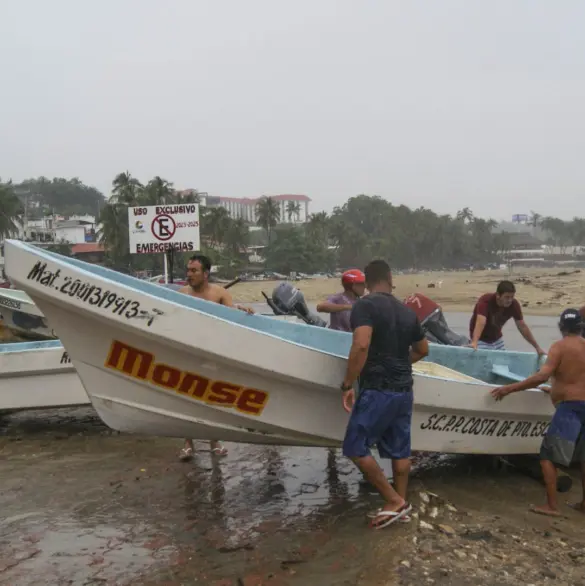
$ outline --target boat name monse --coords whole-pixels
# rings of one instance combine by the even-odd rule
[[[232,408],[249,415],[260,415],[268,402],[269,396],[266,392],[223,381],[214,381],[196,373],[185,371],[163,363],[157,363],[154,354],[131,346],[118,340],[114,340],[105,363],[106,367],[115,370],[133,378],[150,382],[155,385],[219,407]]]

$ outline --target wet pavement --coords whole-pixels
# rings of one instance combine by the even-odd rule
[[[270,447],[228,444],[229,454],[225,459],[212,455],[206,442],[197,443],[194,461],[182,464],[177,458],[180,441],[161,438],[148,438],[118,434],[105,427],[91,408],[33,411],[0,415],[0,584],[13,586],[60,585],[164,585],[197,584],[221,586],[304,586],[402,584],[513,584],[488,572],[476,581],[452,573],[416,573],[426,562],[416,548],[426,539],[416,521],[379,532],[368,530],[366,512],[380,505],[380,499],[360,483],[360,475],[338,450]],[[537,528],[542,534],[554,529],[550,520],[525,515],[526,503],[542,501],[541,485],[490,458],[423,455],[414,458],[413,501],[422,508],[417,495],[424,489],[438,492],[477,523],[488,526]],[[554,318],[537,317],[527,319],[543,347],[557,338]],[[455,330],[466,332],[468,315],[447,314],[448,322]],[[529,349],[512,327],[505,330],[509,348]],[[440,548],[444,535],[432,537],[433,547]],[[571,520],[567,526],[572,540],[576,534]],[[401,564],[407,555],[411,565]],[[530,583],[541,584],[537,575]],[[446,556],[454,547],[446,545]],[[573,499],[580,497],[575,487]]]

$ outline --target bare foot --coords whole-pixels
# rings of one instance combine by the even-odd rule
[[[585,513],[585,501],[580,501],[582,502],[572,503],[567,503],[569,507],[573,508],[573,509],[582,513]]]
[[[542,515],[556,517],[560,517],[561,515],[560,511],[552,508],[547,505],[541,506],[536,506],[532,505],[530,508],[530,511]]]

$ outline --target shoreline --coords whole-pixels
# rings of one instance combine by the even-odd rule
[[[420,293],[428,297],[441,306],[444,312],[467,312],[470,316],[478,298],[485,293],[495,292],[499,281],[510,280],[516,285],[516,297],[520,303],[524,314],[538,316],[557,316],[565,309],[571,307],[579,308],[585,305],[585,273],[579,269],[567,270],[530,268],[511,274],[502,270],[480,271],[445,271],[399,274],[393,275],[394,295],[402,300],[415,293]],[[302,292],[307,302],[314,304],[341,290],[340,279],[326,277],[296,281],[291,283]],[[236,284],[230,291],[235,301],[241,303],[258,303],[264,301],[262,291],[270,296],[274,287],[281,281],[249,281]]]

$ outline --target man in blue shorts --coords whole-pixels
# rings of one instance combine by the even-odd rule
[[[343,391],[343,407],[351,414],[343,444],[343,453],[353,461],[372,485],[379,491],[385,501],[385,506],[374,513],[371,526],[377,529],[385,527],[408,516],[412,508],[406,500],[411,450],[410,432],[413,402],[412,364],[428,354],[428,343],[415,313],[392,295],[392,278],[389,265],[384,260],[376,260],[369,263],[365,270],[366,284],[370,294],[356,301],[350,316],[353,338],[345,377],[341,387]],[[369,450],[376,444],[381,458],[392,458],[394,489]],[[357,400],[353,386],[359,375],[359,393]]]
[[[552,516],[559,516],[557,497],[557,474],[556,465],[568,467],[575,459],[580,462],[584,493],[582,501],[574,507],[585,513],[585,340],[582,336],[583,320],[578,309],[566,309],[560,316],[559,327],[563,338],[553,344],[550,348],[546,362],[537,373],[523,381],[494,389],[491,393],[496,400],[501,400],[508,394],[524,390],[537,388],[552,377],[553,381],[549,392],[556,410],[541,446],[540,457],[547,497],[547,504],[539,507],[531,507],[532,512]]]

